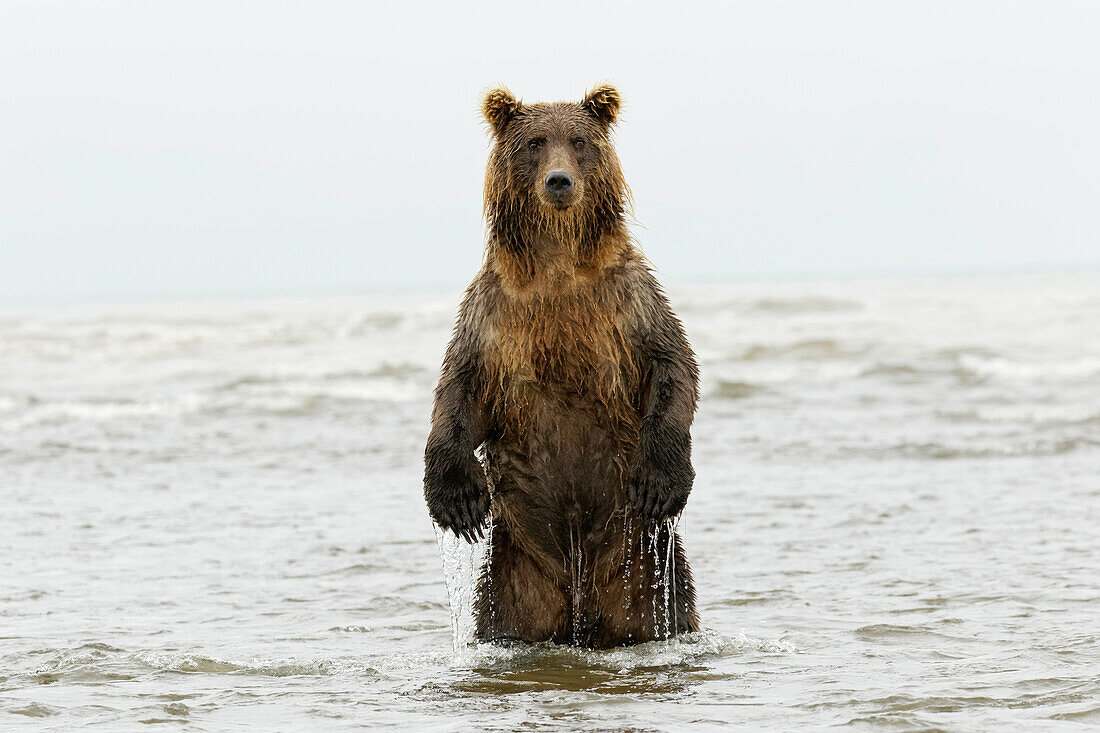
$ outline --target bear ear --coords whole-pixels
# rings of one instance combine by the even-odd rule
[[[483,99],[481,110],[484,117],[491,127],[495,135],[499,137],[504,131],[509,123],[518,113],[522,107],[522,102],[516,99],[512,92],[503,86],[488,90]]]
[[[609,128],[617,122],[617,118],[621,105],[621,97],[617,89],[608,84],[601,84],[592,89],[581,104],[582,108],[589,113],[605,128]]]

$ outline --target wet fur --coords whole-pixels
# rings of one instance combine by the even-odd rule
[[[690,570],[669,519],[679,515],[691,489],[690,428],[697,401],[697,366],[681,325],[626,228],[630,197],[609,135],[621,106],[617,90],[601,85],[579,103],[523,104],[503,88],[487,93],[482,111],[495,137],[485,182],[485,211],[489,232],[485,264],[466,292],[443,364],[425,456],[425,496],[434,521],[471,541],[480,536],[492,505],[491,553],[479,584],[476,634],[482,640],[554,641],[601,648],[656,639],[698,628]],[[546,171],[569,170],[576,186],[567,207],[547,202],[541,184]],[[669,610],[653,586],[671,572]]]

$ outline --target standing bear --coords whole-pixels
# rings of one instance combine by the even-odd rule
[[[503,87],[487,93],[481,107],[494,141],[487,168],[483,203],[489,231],[484,265],[466,291],[442,367],[425,454],[424,494],[433,521],[472,542],[482,536],[490,516],[490,550],[479,580],[475,605],[477,639],[544,641],[598,648],[647,642],[698,629],[692,578],[672,521],[684,507],[693,483],[690,429],[697,403],[698,367],[683,329],[627,228],[630,195],[610,136],[622,102],[617,89],[603,84],[579,102],[525,104]]]

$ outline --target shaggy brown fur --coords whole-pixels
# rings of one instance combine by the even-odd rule
[[[697,366],[681,325],[642,256],[633,244],[625,222],[630,198],[610,136],[620,108],[620,94],[611,86],[599,86],[580,103],[524,104],[505,89],[492,90],[484,98],[483,113],[495,137],[485,182],[485,210],[489,231],[485,265],[467,290],[443,365],[425,456],[425,496],[434,521],[471,541],[483,535],[485,519],[492,507],[491,552],[479,583],[476,636],[482,640],[554,641],[601,648],[643,642],[698,628],[690,571],[670,521],[683,509],[695,475],[690,462],[690,428],[697,401]],[[546,179],[550,171],[568,173],[574,184],[566,196],[551,191]],[[474,453],[484,450],[484,467]]]

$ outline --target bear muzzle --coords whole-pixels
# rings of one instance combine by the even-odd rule
[[[571,201],[574,190],[574,179],[569,172],[562,170],[552,170],[544,177],[544,187],[548,200],[556,206],[567,206]]]

